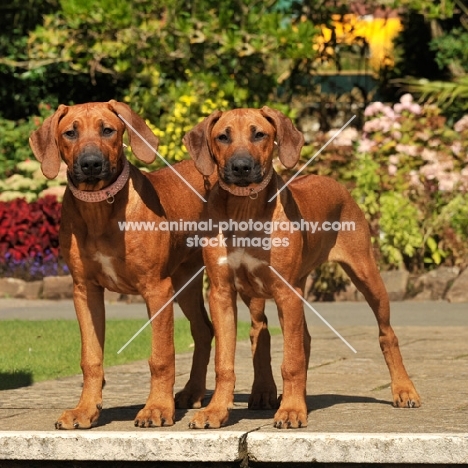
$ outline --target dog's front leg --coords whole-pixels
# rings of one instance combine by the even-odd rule
[[[227,422],[230,410],[233,406],[233,397],[235,381],[234,367],[236,343],[237,319],[236,294],[229,282],[224,286],[215,283],[217,277],[209,275],[213,282],[211,288],[209,301],[211,317],[214,329],[215,339],[215,368],[216,378],[215,391],[207,407],[197,412],[189,424],[189,428],[218,428]]]
[[[104,381],[103,358],[105,331],[104,291],[102,287],[85,282],[80,284],[74,283],[74,303],[81,334],[81,366],[83,374],[83,386],[80,400],[76,408],[64,411],[55,423],[56,429],[85,429],[96,425],[102,406],[102,389]]]
[[[297,428],[307,426],[306,386],[308,357],[307,353],[310,348],[310,343],[305,341],[310,338],[308,333],[305,329],[306,325],[302,303],[299,297],[281,286],[277,290],[275,297],[281,325],[283,330],[284,351],[281,369],[283,381],[283,393],[280,406],[274,417],[274,427],[279,428]],[[302,294],[301,288],[296,288],[297,293]]]
[[[151,322],[152,330],[152,338],[151,355],[149,361],[151,377],[150,392],[145,407],[137,415],[134,422],[135,426],[142,427],[151,427],[170,426],[174,424],[175,412],[175,406],[173,394],[173,389],[175,381],[175,361],[173,304],[170,300],[173,295],[172,281],[169,277],[158,281],[158,289],[147,291],[144,296],[150,318],[158,314]]]

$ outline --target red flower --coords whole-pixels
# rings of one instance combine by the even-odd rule
[[[12,260],[17,261],[38,257],[42,258],[52,255],[58,259],[58,237],[61,209],[61,205],[54,196],[48,196],[28,204],[24,199],[18,199],[8,202],[0,202],[0,265],[4,265]]]

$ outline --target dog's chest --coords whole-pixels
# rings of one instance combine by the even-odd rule
[[[114,283],[116,287],[118,284],[118,276],[114,264],[112,257],[105,255],[100,252],[95,252],[94,259],[101,267],[102,274]]]
[[[268,265],[266,261],[257,258],[249,253],[244,249],[237,249],[218,259],[218,265],[227,265],[231,270],[235,287],[238,292],[247,294],[248,296],[261,297],[270,297],[265,278]]]

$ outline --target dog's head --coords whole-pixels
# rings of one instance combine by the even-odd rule
[[[225,112],[216,111],[196,126],[184,136],[183,141],[197,168],[204,175],[210,175],[218,167],[219,177],[227,184],[244,187],[260,183],[270,170],[272,163],[275,145],[277,145],[278,155],[281,161],[286,167],[291,168],[297,163],[304,140],[302,133],[295,128],[290,119],[280,112],[266,107],[260,109],[237,109]]]
[[[44,121],[41,127],[32,133],[29,142],[35,156],[40,162],[43,174],[51,180],[58,175],[61,159],[66,163],[69,176],[76,187],[82,190],[100,190],[110,184],[117,178],[123,167],[123,133],[127,130],[132,150],[139,159],[147,163],[152,162],[156,156],[152,148],[157,149],[158,140],[141,117],[131,110],[126,104],[112,100],[108,102],[79,104],[72,106],[60,105],[55,113]],[[133,128],[128,128],[118,115],[122,116]]]

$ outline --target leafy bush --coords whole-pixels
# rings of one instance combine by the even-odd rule
[[[45,276],[52,276],[67,273],[68,270],[59,254],[58,237],[58,229],[60,221],[61,205],[54,197],[49,196],[28,204],[24,199],[19,198],[9,202],[0,202],[0,276],[21,278],[27,280],[39,279]]]
[[[312,282],[310,290],[305,293],[315,301],[333,301],[336,294],[346,289],[346,286],[350,284],[350,279],[338,263],[325,262],[312,273]]]
[[[427,104],[422,106],[414,102],[409,94],[402,96],[401,101],[392,107],[379,102],[369,105],[365,111],[366,119],[363,136],[357,147],[356,159],[350,173],[355,183],[353,194],[366,214],[382,257],[382,264],[387,268],[398,268],[404,265],[411,270],[419,270],[434,264],[446,263],[466,265],[468,250],[465,246],[468,240],[468,233],[464,228],[463,213],[457,213],[468,201],[468,116],[461,120],[451,130],[437,107]]]
[[[283,12],[272,3],[224,0],[201,0],[190,5],[180,0],[113,2],[105,0],[94,2],[86,0],[63,0],[58,13],[45,15],[43,24],[36,27],[29,35],[29,59],[33,69],[40,63],[46,71],[54,67],[59,69],[64,77],[89,77],[91,89],[104,80],[117,89],[112,97],[128,102],[133,108],[162,130],[172,122],[178,104],[183,104],[184,96],[197,97],[198,102],[183,119],[193,125],[203,116],[203,101],[226,102],[228,107],[254,107],[278,101],[278,82],[284,82],[291,74],[313,63],[317,53],[312,47],[313,41],[319,31],[310,20],[300,15]],[[172,140],[162,142],[162,146],[171,146]]]
[[[40,116],[33,116],[25,120],[14,121],[0,118],[0,172],[4,177],[8,177],[13,174],[18,163],[28,160],[33,156],[28,142],[30,133],[36,129],[42,122],[45,118],[53,113],[50,105],[44,104],[39,105]]]
[[[26,120],[14,121],[0,118],[0,173],[3,177],[0,181],[0,201],[9,201],[18,198],[24,198],[28,201],[34,201],[39,197],[48,194],[54,194],[60,198],[63,194],[63,188],[66,182],[66,174],[64,164],[57,178],[53,180],[46,179],[40,168],[40,163],[35,160],[29,145],[29,135],[41,125],[44,119],[53,114],[55,109],[44,103],[39,104],[40,116],[33,116]]]
[[[157,127],[147,120],[148,125],[152,130],[160,139],[161,143],[158,152],[167,160],[173,162],[179,161],[188,157],[187,151],[182,142],[183,135],[187,132],[197,123],[196,119],[200,120],[212,113],[215,109],[224,110],[228,110],[228,101],[223,97],[224,95],[222,91],[213,94],[213,99],[209,98],[205,99],[201,97],[205,93],[199,93],[191,86],[187,84],[185,93],[181,95],[177,93],[174,97],[175,101],[170,112],[166,114],[162,117],[160,125]],[[165,165],[158,157],[153,164],[149,166],[145,165],[142,167],[151,170],[156,169]],[[131,161],[138,166],[143,166],[135,157],[130,156]]]
[[[0,201],[9,201],[18,198],[23,198],[29,202],[35,201],[37,198],[49,195],[53,195],[60,199],[63,195],[65,188],[66,180],[66,165],[62,163],[58,176],[52,180],[47,179],[42,173],[39,161],[28,159],[17,164],[13,171],[15,173],[8,177],[3,181],[0,180]]]
[[[464,72],[468,73],[468,30],[465,28],[454,28],[449,33],[447,32],[440,36],[433,39],[430,44],[430,47],[436,54],[435,60],[440,69],[447,67],[452,66],[454,62],[463,68]]]

